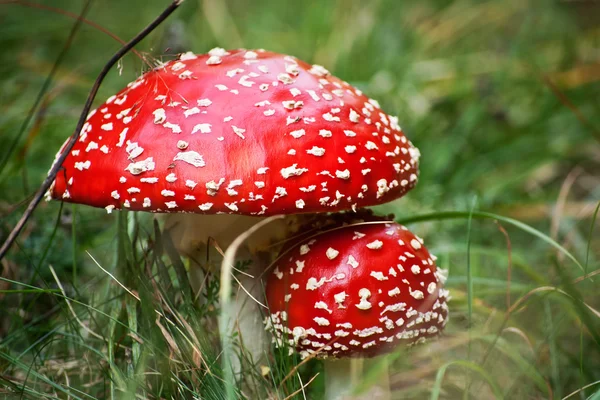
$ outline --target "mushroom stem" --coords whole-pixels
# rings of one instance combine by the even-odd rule
[[[389,376],[387,360],[383,356],[366,359],[358,358],[328,359],[324,359],[324,364],[326,384],[324,400],[357,400],[361,399],[378,400],[387,400],[391,399],[391,395],[389,383]],[[351,395],[364,384],[367,379],[365,390],[360,390],[359,394]],[[371,374],[376,367],[377,371],[375,380]]]
[[[288,218],[272,222],[257,234],[250,235],[236,251],[235,261],[251,261],[244,273],[234,273],[238,282],[231,276],[235,289],[230,310],[233,316],[224,329],[228,333],[238,332],[237,339],[244,350],[243,358],[257,366],[264,362],[264,357],[268,348],[268,341],[262,320],[261,306],[257,302],[264,303],[264,290],[261,279],[265,269],[270,263],[272,256],[269,252],[270,244],[285,238],[290,228],[292,219]],[[204,270],[208,268],[218,268],[221,263],[221,256],[239,236],[253,229],[255,225],[265,220],[264,218],[234,215],[209,215],[169,214],[164,225],[170,233],[176,247],[181,253],[190,257],[190,285],[196,294],[203,286]],[[229,363],[232,367],[234,374],[239,375],[242,371],[242,363],[237,353],[231,353]],[[213,265],[207,264],[205,260],[216,260]],[[198,301],[203,301],[199,296]]]

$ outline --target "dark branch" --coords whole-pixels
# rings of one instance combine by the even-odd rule
[[[51,185],[67,156],[70,152],[79,137],[82,128],[84,124],[98,90],[103,80],[114,65],[130,50],[142,40],[165,20],[170,14],[176,10],[183,0],[174,0],[159,16],[132,39],[115,53],[105,65],[99,74],[89,94],[73,134],[71,138],[58,159],[56,160],[47,177],[20,219],[7,238],[0,249],[0,260],[4,257],[12,245]]]

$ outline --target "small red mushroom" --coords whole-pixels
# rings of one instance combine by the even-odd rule
[[[304,358],[312,354],[320,358],[371,357],[388,352],[398,345],[412,345],[438,335],[448,320],[448,291],[444,289],[445,271],[436,268],[435,257],[428,252],[421,239],[399,224],[387,221],[368,221],[340,226],[326,227],[286,249],[280,256],[268,278],[266,292],[270,313],[265,320],[267,329],[271,331],[278,346],[289,346],[290,352],[294,349]],[[329,376],[326,384],[335,385]],[[341,367],[334,364],[333,370]]]

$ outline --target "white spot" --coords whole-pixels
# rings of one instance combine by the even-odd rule
[[[162,126],[168,129],[171,129],[173,133],[180,133],[182,132],[181,128],[178,124],[174,124],[169,122],[165,122]]]
[[[316,156],[323,156],[325,153],[325,149],[317,146],[313,146],[312,148],[306,151],[309,154]]]
[[[414,239],[412,239],[410,243],[412,247],[416,250],[418,250],[422,247],[420,242],[418,240]]]
[[[326,252],[326,256],[331,260],[335,259],[339,254],[339,251],[330,247],[329,247]]]
[[[176,181],[177,179],[175,173],[171,173],[167,175],[165,179],[166,179],[167,182],[172,183]]]
[[[297,164],[293,164],[292,166],[284,168],[280,170],[281,175],[286,179],[287,179],[293,176],[299,176],[308,171],[308,169],[304,168],[297,168]]]
[[[246,130],[242,128],[238,128],[238,127],[232,125],[232,128],[235,134],[239,136],[240,138],[245,139],[245,136],[243,134]]]
[[[367,141],[367,144],[366,142],[365,147],[369,150],[374,150],[378,149],[377,145],[371,141]]]
[[[152,157],[147,158],[147,159],[129,164],[125,169],[125,170],[130,172],[133,175],[138,175],[144,172],[154,170],[155,166],[155,164]]]
[[[206,165],[203,159],[202,155],[194,151],[189,151],[185,152],[180,152],[174,157],[173,161],[183,161],[192,165],[195,167],[203,167]]]
[[[320,99],[317,94],[316,94],[314,90],[307,90],[307,91],[311,97],[314,101],[320,101]]]
[[[166,116],[165,111],[163,108],[159,108],[159,109],[154,110],[152,114],[154,115],[154,124],[161,124],[166,121]]]
[[[358,267],[359,265],[358,261],[351,255],[349,255],[347,263],[349,265],[354,269]]]
[[[279,75],[278,73],[277,79],[281,82],[285,84],[290,84],[294,82],[294,80],[289,74],[285,73],[280,73]]]
[[[427,288],[427,292],[430,294],[432,294],[435,290],[437,286],[435,282],[430,282]]]
[[[414,298],[418,300],[420,300],[424,298],[424,295],[422,291],[418,290],[414,290],[414,291],[409,288],[410,295]]]
[[[122,132],[121,132],[119,137],[119,141],[116,146],[118,147],[122,147],[125,142],[127,132],[129,128],[125,127],[127,128],[124,128]]]
[[[200,113],[200,109],[196,107],[194,107],[189,109],[188,109],[184,111],[184,115],[186,118],[192,115]]]
[[[303,129],[299,129],[301,130],[296,130],[289,133],[293,138],[297,139],[305,135],[305,130]]]
[[[309,290],[315,290],[324,284],[326,280],[325,278],[321,278],[318,282],[316,278],[312,277],[310,278],[309,278],[306,285],[306,289]]]
[[[230,54],[224,49],[219,47],[212,48],[214,49],[209,50],[208,54],[212,56],[215,56],[222,57]]]
[[[382,272],[378,271],[371,271],[370,276],[380,281],[388,280],[388,277],[383,274]]]
[[[371,291],[366,288],[361,288],[359,291],[360,303],[356,305],[356,307],[362,310],[367,310],[371,308],[372,307],[371,303],[367,300],[371,295]]]
[[[313,320],[320,326],[329,326],[330,324],[329,320],[328,320],[325,318],[319,317],[315,317]]]
[[[213,205],[213,203],[208,202],[206,203],[201,204],[198,206],[201,211],[208,211]]]
[[[88,152],[91,150],[98,149],[98,147],[99,147],[97,143],[93,141],[90,141],[85,151]]]
[[[326,76],[330,74],[328,70],[322,66],[317,64],[314,64],[309,71],[312,74],[317,76],[322,77]]]
[[[343,179],[346,180],[350,178],[350,171],[347,169],[343,171],[338,170],[337,169],[335,173],[337,178]]]
[[[193,53],[189,51],[188,52],[182,53],[179,58],[179,60],[184,61],[195,59],[198,57]]]
[[[305,244],[306,245],[301,245],[299,250],[300,254],[300,255],[304,255],[308,253],[310,250],[310,249],[309,245]]]
[[[324,119],[329,122],[340,122],[340,118],[338,116],[334,116],[330,113],[326,113],[322,115],[323,119]]]
[[[386,306],[385,309],[379,314],[382,315],[388,311],[392,312],[396,312],[403,311],[406,309],[406,303],[400,302],[402,303],[398,303]]]
[[[132,160],[133,159],[139,156],[144,150],[143,148],[139,147],[137,142],[129,142],[128,140],[128,143],[126,147],[126,151],[129,155],[128,159]]]
[[[370,249],[381,249],[383,245],[383,242],[379,240],[375,240],[375,241],[369,243],[365,246],[368,247]]]
[[[333,295],[335,296],[334,297],[334,300],[336,304],[337,304],[339,309],[341,309],[346,308],[342,305],[345,300],[347,296],[347,295],[345,291]]]
[[[319,301],[315,303],[314,308],[317,309],[321,309],[325,310],[331,314],[332,312],[328,307],[326,303],[322,301]]]
[[[225,206],[232,211],[238,211],[238,208],[236,204],[234,203],[224,203]]]

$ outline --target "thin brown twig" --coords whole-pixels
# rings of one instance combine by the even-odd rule
[[[557,86],[547,75],[542,76],[543,81],[546,85],[560,101],[564,105],[568,108],[583,125],[590,129],[594,136],[596,140],[600,140],[600,132],[581,112],[570,100]]]
[[[512,247],[510,238],[507,232],[503,226],[496,220],[495,221],[498,228],[503,234],[505,237],[507,245],[508,260],[507,273],[507,280],[506,301],[507,309],[510,309],[511,305],[510,287],[511,283],[512,265]]]
[[[103,67],[94,84],[89,94],[80,116],[79,120],[72,136],[64,148],[62,153],[55,162],[34,198],[29,205],[23,215],[0,248],[0,260],[4,257],[15,240],[54,181],[58,172],[62,168],[62,164],[78,139],[85,120],[91,108],[94,99],[99,89],[100,85],[110,70],[123,56],[157,27],[171,14],[175,11],[184,0],[173,0],[165,10],[154,20],[125,45],[119,49]]]

